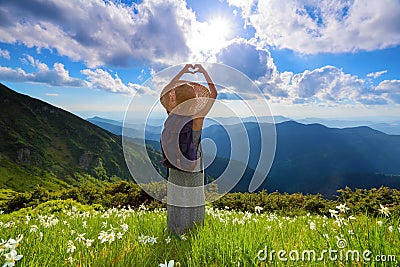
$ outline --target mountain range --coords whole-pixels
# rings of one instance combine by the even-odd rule
[[[97,117],[85,120],[70,113],[47,103],[16,92],[0,84],[0,187],[21,191],[31,190],[37,183],[52,189],[68,186],[89,175],[100,180],[132,179],[126,166],[121,143],[122,123]],[[340,129],[327,127],[320,124],[304,124],[282,117],[275,118],[276,124],[277,142],[275,156],[271,170],[259,190],[287,192],[320,193],[330,197],[338,189],[347,186],[354,188],[367,188],[385,186],[400,188],[400,136],[386,134],[366,126]],[[206,122],[202,138],[211,138],[216,145],[216,158],[206,170],[207,177],[218,177],[224,170],[230,157],[230,142],[226,130],[231,128],[236,138],[249,137],[250,157],[248,161],[233,157],[235,168],[245,170],[242,178],[232,191],[246,191],[258,163],[260,137],[258,127],[269,122],[265,120],[258,124],[250,117],[244,119],[242,131],[226,117],[221,124]],[[146,135],[149,155],[156,168],[164,175],[166,171],[157,164],[161,158],[159,140],[162,127],[158,124],[146,125]],[[145,156],[135,151],[134,139],[144,124],[129,124],[126,133],[133,139],[131,149],[138,175],[149,175],[139,167]]]
[[[390,135],[400,135],[400,119],[391,117],[377,119],[372,117],[361,119],[338,119],[316,118],[310,118],[294,119],[277,115],[279,116],[267,117],[262,117],[257,119],[254,117],[249,117],[241,118],[242,122],[257,122],[261,123],[270,122],[279,123],[287,121],[295,121],[304,124],[320,124],[332,128],[350,128],[362,126],[366,126],[372,129],[374,129]],[[87,120],[116,134],[121,134],[122,132],[123,122],[114,120],[97,117],[87,118]],[[220,118],[206,119],[204,125],[206,127],[217,124],[216,121],[224,125],[229,125],[237,123],[237,118],[223,117],[218,117]],[[147,127],[151,126],[156,127],[161,127],[165,118],[150,118],[147,124],[146,122]],[[126,128],[135,129],[143,129],[144,123],[138,123],[134,124],[129,124],[129,128],[125,125]]]
[[[343,128],[333,128],[315,123],[305,124],[279,117],[280,122],[276,124],[277,141],[275,158],[267,178],[259,189],[266,189],[270,191],[314,193],[321,193],[328,196],[335,194],[336,190],[348,186],[352,188],[368,188],[386,186],[400,189],[400,135],[389,135],[366,126]],[[229,124],[229,118],[225,118],[226,125],[211,124],[203,130],[203,139],[210,138],[215,142],[217,159],[205,170],[209,175],[217,178],[227,164],[226,159],[233,158],[237,164],[246,164],[247,168],[242,178],[233,191],[247,191],[249,183],[258,163],[259,155],[260,134],[258,124],[249,118],[243,123],[244,128],[234,124]],[[247,162],[239,162],[240,158],[231,157],[230,138],[238,140],[245,137],[249,140],[251,154]],[[160,150],[159,140],[162,127],[147,125],[146,130],[147,143],[152,145],[153,149]],[[125,127],[125,133],[135,133],[130,129]],[[138,124],[134,127],[144,127],[144,124]],[[244,142],[237,144],[239,148],[244,145]],[[108,122],[116,126],[119,122]],[[91,120],[96,123],[95,119]]]

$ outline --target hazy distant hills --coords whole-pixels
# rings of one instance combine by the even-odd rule
[[[372,121],[367,119],[363,120],[346,120],[332,119],[310,118],[302,119],[296,121],[306,124],[312,124],[316,123],[324,125],[328,127],[335,128],[347,128],[352,127],[367,126],[371,128],[382,132],[387,134],[394,135],[400,135],[400,120],[387,119],[386,121]]]
[[[50,188],[58,188],[75,182],[74,173],[89,174],[99,179],[119,178],[130,179],[130,174],[126,166],[121,144],[121,137],[113,134],[68,112],[44,102],[15,92],[0,83],[0,188],[9,188],[23,191],[31,188],[38,183]],[[142,155],[137,155],[138,165],[142,159]]]
[[[277,138],[277,144],[275,158],[267,180],[263,184],[260,189],[264,188],[270,191],[316,193],[322,193],[329,196],[335,193],[337,189],[347,186],[354,188],[364,188],[379,187],[383,185],[395,188],[400,188],[400,136],[394,135],[389,135],[365,126],[346,128],[342,129],[336,128],[329,128],[320,124],[304,124],[281,118],[281,122],[276,124]],[[246,191],[252,175],[258,163],[260,136],[257,124],[248,118],[244,125],[244,131],[236,125],[223,125],[211,124],[203,130],[203,138],[212,138],[217,146],[217,160],[206,171],[212,176],[220,173],[226,165],[226,160],[231,155],[229,138],[227,131],[231,132],[231,138],[249,138],[251,154],[245,174],[235,190],[240,191]],[[158,143],[161,127],[146,128],[146,137],[153,141],[154,149],[159,149]],[[235,145],[243,146],[244,142]],[[229,119],[224,122],[229,123]]]
[[[287,121],[296,121],[303,124],[320,124],[332,128],[349,128],[362,126],[366,126],[390,135],[400,135],[400,120],[374,121],[366,119],[364,120],[348,120],[332,119],[312,118],[296,119],[296,120],[282,116],[274,116],[273,118],[275,123],[279,123]],[[89,118],[87,120],[115,134],[121,135],[123,122],[97,117]],[[228,125],[237,123],[237,119],[229,118],[216,118],[217,121],[224,125]],[[158,127],[162,125],[164,119],[156,119],[148,121],[147,127]],[[144,124],[131,124],[128,128],[135,129],[143,129]],[[206,127],[217,124],[214,120],[206,119],[204,126]],[[254,122],[256,121],[254,117],[241,118],[243,122]],[[271,117],[265,117],[258,120],[260,123],[271,122]],[[139,133],[132,133],[135,135]]]

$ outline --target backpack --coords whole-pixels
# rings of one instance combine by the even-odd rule
[[[160,142],[162,151],[163,159],[161,163],[164,167],[169,168],[178,169],[184,171],[193,171],[195,167],[197,158],[197,149],[193,142],[193,129],[192,131],[193,121],[191,116],[186,116],[170,113],[170,114],[164,124],[164,128],[162,132]]]

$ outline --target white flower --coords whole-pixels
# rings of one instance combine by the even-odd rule
[[[138,242],[141,243],[147,243],[147,236],[142,235],[138,237]]]
[[[147,242],[148,243],[154,244],[157,243],[157,237],[148,237]]]
[[[349,231],[348,229],[348,232],[350,235],[354,235],[354,231],[350,229]]]
[[[139,244],[140,243],[146,244],[148,243],[153,244],[157,243],[157,237],[155,237],[142,235],[138,237]]]
[[[93,239],[85,239],[85,243],[86,247],[90,247],[94,241]]]
[[[102,226],[105,228],[106,228],[108,224],[107,221],[103,221],[105,222],[102,222]]]
[[[19,260],[24,256],[22,255],[18,255],[18,253],[13,249],[8,253],[4,254],[5,260],[6,261],[3,266],[4,267],[10,267],[15,266],[15,262]]]
[[[316,226],[314,222],[310,222],[310,228],[311,230],[315,230],[316,228]]]
[[[101,231],[98,237],[98,239],[99,239],[101,243],[105,243],[105,242],[109,241],[109,234],[105,231]]]
[[[389,226],[388,229],[391,233],[393,230],[393,226]]]
[[[128,225],[126,224],[122,224],[121,227],[124,232],[126,232],[128,229]]]
[[[81,242],[85,241],[85,237],[83,236],[87,233],[82,233],[84,234],[78,234],[75,240],[76,241]]]
[[[350,220],[356,220],[356,217],[352,215],[351,215],[347,218]]]
[[[187,240],[186,234],[183,234],[179,237],[183,240]]]
[[[16,240],[12,238],[10,238],[4,245],[3,243],[3,247],[4,249],[15,250],[15,249],[18,245],[21,240],[22,240],[23,236],[21,235],[16,239],[18,240]]]
[[[382,226],[383,222],[379,220],[378,222],[377,220],[377,224],[380,226]]]
[[[175,263],[174,264],[174,260],[170,260],[167,264],[167,261],[164,262],[166,263],[161,263],[160,262],[159,267],[173,267]]]
[[[82,227],[85,228],[87,227],[87,221],[83,221],[82,223]]]
[[[99,234],[98,238],[101,242],[102,243],[106,242],[107,240],[107,233],[105,231],[101,231]]]
[[[116,236],[117,236],[118,239],[122,239],[122,238],[124,234],[122,232],[118,232]]]
[[[113,242],[115,239],[115,232],[113,231],[109,231],[111,232],[107,234],[107,240],[109,244]]]
[[[75,259],[71,256],[66,259],[69,263],[71,263],[72,264],[74,260]]]
[[[323,236],[326,240],[327,239],[329,238],[329,235],[326,233],[324,233]]]
[[[336,217],[336,216],[338,213],[338,211],[330,209],[329,210],[330,214],[331,212],[331,217]]]
[[[381,204],[380,203],[380,207],[379,211],[384,215],[388,217],[390,214],[389,208],[384,206]]]
[[[258,206],[255,207],[255,212],[258,213],[259,213],[264,209],[262,207]]]
[[[169,244],[171,242],[171,238],[168,236],[165,240],[166,244]]]
[[[73,253],[75,251],[76,247],[73,242],[74,241],[70,240],[68,242],[67,249],[67,253]]]
[[[336,208],[341,212],[346,213],[347,209],[348,210],[350,209],[346,206],[345,202],[344,204],[337,205]]]
[[[343,225],[347,225],[347,222],[346,224],[345,219],[340,217],[341,216],[336,216],[336,218],[335,223],[339,226],[337,227],[341,227]]]
[[[147,208],[146,207],[143,202],[139,207],[139,210],[144,210],[145,211],[149,209]]]
[[[31,232],[36,232],[38,230],[38,226],[36,225],[31,225],[30,232],[33,233]]]
[[[25,216],[26,219],[25,224],[29,224],[29,222],[31,219],[32,218],[28,215]]]

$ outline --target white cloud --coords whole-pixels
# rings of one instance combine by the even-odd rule
[[[230,5],[238,7],[241,11],[241,14],[244,19],[245,19],[245,23],[244,27],[246,27],[249,22],[249,18],[252,13],[252,10],[255,5],[256,5],[256,1],[254,0],[227,0],[227,1],[229,4]]]
[[[73,1],[59,1],[55,0],[45,1],[33,0],[31,1],[10,1],[3,3],[0,8],[0,13],[4,15],[0,24],[0,41],[7,43],[21,43],[29,47],[54,50],[59,54],[71,58],[72,60],[85,62],[88,67],[94,67],[103,65],[116,66],[125,66],[136,60],[163,64],[181,61],[188,57],[191,52],[186,43],[191,34],[192,29],[197,22],[194,11],[186,8],[186,2],[182,0],[145,0],[139,4],[134,3],[130,6],[101,0]]]
[[[243,39],[234,39],[225,47],[220,50],[216,55],[216,59],[218,63],[225,64],[238,70],[247,75],[250,79],[255,80],[262,76],[267,76],[270,78],[277,70],[269,51],[265,49],[257,48],[255,44],[250,41]]]
[[[229,17],[221,18],[217,17],[204,22],[197,21],[195,12],[187,7],[186,0],[144,0],[138,4],[134,3],[128,5],[115,1],[94,0],[76,1],[49,0],[49,1],[33,0],[29,1],[10,1],[3,3],[0,7],[0,14],[4,15],[0,20],[0,42],[9,43],[20,43],[28,47],[34,47],[39,51],[43,49],[48,49],[76,61],[82,61],[90,68],[97,68],[103,66],[112,66],[125,67],[137,61],[156,67],[168,65],[174,65],[178,62],[193,61],[212,61],[215,54],[226,45],[233,33],[230,28]]]
[[[125,94],[132,95],[136,93],[143,94],[153,94],[152,90],[140,85],[131,83],[126,84],[121,80],[117,74],[115,74],[115,77],[112,77],[110,73],[102,69],[97,69],[93,70],[89,69],[85,69],[80,72],[87,77],[88,85],[90,87],[95,88],[107,91],[114,93],[120,93]]]
[[[367,74],[367,77],[371,77],[374,78],[374,79],[379,77],[384,74],[387,73],[387,70],[383,70],[383,71],[374,72],[370,73]]]
[[[292,77],[292,84],[294,92],[301,98],[317,97],[320,99],[332,101],[341,101],[349,99],[355,99],[361,95],[364,88],[364,81],[356,76],[344,73],[342,70],[332,66],[326,66],[310,71],[306,70],[304,73],[296,74]]]
[[[56,93],[47,93],[44,95],[52,97],[57,97],[60,95]]]
[[[400,32],[398,26],[400,22],[400,2],[389,0],[374,1],[362,0],[347,1],[343,0],[339,1],[299,0],[293,1],[271,0],[249,1],[227,0],[229,4],[239,7],[246,24],[251,24],[255,29],[255,35],[265,45],[290,49],[301,53],[312,54],[324,52],[338,53],[343,52],[353,52],[361,50],[370,51],[400,45]]]
[[[53,86],[61,86],[82,87],[86,85],[86,83],[80,79],[71,77],[69,75],[69,71],[65,69],[64,65],[61,63],[54,63],[52,70],[45,64],[37,60],[34,60],[31,56],[27,56],[27,60],[37,69],[35,72],[26,73],[22,68],[18,68],[14,69],[9,67],[0,66],[0,79],[3,80],[17,82],[25,82],[40,83],[47,84]]]
[[[250,80],[254,81],[256,86],[261,90],[261,94],[268,98],[273,97],[287,97],[287,93],[286,90],[281,88],[282,81],[279,73],[269,51],[266,49],[258,47],[252,40],[238,39],[234,39],[224,48],[216,54],[217,63],[222,63],[234,68],[247,75]],[[259,91],[254,88],[249,88],[247,80],[243,81],[237,77],[238,75],[233,72],[229,75],[222,73],[227,70],[217,71],[215,74],[217,81],[224,85],[229,85],[235,89],[245,99],[249,99],[261,96]],[[219,76],[226,77],[226,80],[221,79]],[[229,94],[224,94],[224,97],[228,98]]]
[[[10,55],[9,51],[4,49],[4,50],[0,48],[0,57],[2,57],[8,60],[10,59]]]
[[[87,69],[81,70],[81,73],[86,76],[86,80],[71,77],[63,64],[56,62],[51,69],[44,63],[34,58],[30,55],[24,55],[26,56],[20,60],[25,63],[32,66],[36,71],[27,73],[24,69],[20,68],[15,69],[8,67],[0,66],[0,80],[16,82],[25,82],[46,84],[52,86],[57,86],[61,87],[65,86],[74,87],[86,87],[99,89],[114,93],[129,94],[133,94],[138,93],[142,95],[147,94],[154,95],[155,92],[147,87],[140,85],[131,83],[125,84],[115,73],[115,77],[112,77],[110,73],[102,69]],[[57,96],[54,94],[45,94],[49,96]]]
[[[315,103],[321,105],[336,105],[352,104],[375,105],[383,105],[391,103],[400,104],[400,80],[385,80],[376,85],[372,85],[368,80],[359,78],[358,76],[349,74],[336,67],[327,65],[323,67],[312,70],[307,70],[301,73],[283,72],[269,78],[261,77],[256,82],[258,86],[262,85],[262,88],[265,95],[272,103],[287,103],[298,104]]]
[[[400,93],[400,80],[385,80],[381,82],[380,82],[378,86],[374,89],[379,92],[384,92],[388,93],[395,92]]]
[[[400,80],[384,80],[378,84],[374,90],[375,93],[383,96],[387,99],[389,99],[394,102],[398,104],[400,104]]]

